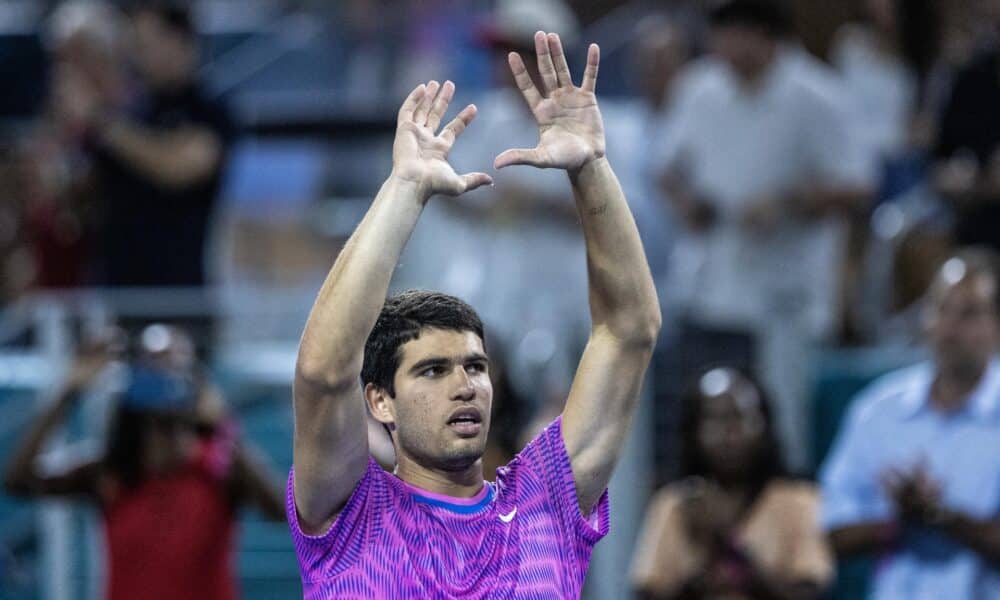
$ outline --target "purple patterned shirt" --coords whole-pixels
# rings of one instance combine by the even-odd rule
[[[453,498],[419,489],[382,470],[373,459],[339,516],[323,536],[309,536],[299,529],[293,494],[294,471],[289,475],[286,506],[307,599],[360,599],[381,598],[404,599],[540,599],[579,598],[593,547],[609,530],[609,508],[606,490],[588,520],[580,513],[575,485],[561,431],[561,419],[556,419],[506,466],[497,470],[497,483],[484,482],[483,490],[473,498]]]

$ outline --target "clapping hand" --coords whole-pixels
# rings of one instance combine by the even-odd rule
[[[940,500],[941,489],[938,483],[932,479],[925,464],[920,462],[910,472],[899,469],[889,469],[882,475],[882,482],[887,494],[895,504],[897,512],[902,519],[912,522],[927,524],[935,519],[941,509]]]

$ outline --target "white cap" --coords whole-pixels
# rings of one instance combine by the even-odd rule
[[[121,35],[122,18],[115,6],[101,0],[70,0],[59,5],[49,17],[45,33],[45,40],[51,49],[76,36],[83,36],[95,43],[109,55],[114,55],[117,50]]]
[[[559,34],[564,46],[573,46],[580,36],[578,21],[572,11],[563,0],[498,0],[492,21],[483,32],[488,41],[495,43],[506,43],[519,47],[534,48],[534,35],[536,31],[553,32]]]

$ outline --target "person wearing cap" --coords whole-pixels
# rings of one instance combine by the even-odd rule
[[[1000,337],[1000,276],[996,254],[986,249],[965,249],[946,261],[939,270],[930,290],[925,322],[932,360],[893,372],[870,385],[853,402],[833,448],[821,470],[822,503],[821,521],[838,556],[869,554],[877,558],[870,597],[877,599],[929,599],[983,600],[1000,598],[1000,361],[995,354]]]
[[[234,424],[218,410],[220,400],[212,386],[201,385],[193,374],[177,368],[183,352],[173,353],[168,346],[157,347],[130,367],[128,382],[119,399],[102,455],[58,473],[45,472],[37,465],[46,441],[77,405],[79,399],[116,356],[111,342],[100,342],[82,349],[51,403],[33,423],[8,462],[4,475],[4,486],[10,494],[28,497],[68,497],[96,504],[102,515],[107,552],[106,597],[112,600],[151,599],[184,599],[228,600],[239,596],[234,571],[237,508],[247,505],[257,506],[270,520],[281,520],[285,514],[281,494],[254,448],[240,438]]]
[[[818,495],[815,485],[791,478],[785,470],[767,400],[761,386],[738,370],[727,367],[713,367],[696,376],[684,396],[681,435],[681,479],[660,489],[650,502],[632,562],[631,581],[639,598],[728,599],[815,599],[833,578],[832,554],[817,523]]]

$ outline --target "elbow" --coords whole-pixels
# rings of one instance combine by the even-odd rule
[[[314,388],[323,390],[328,393],[348,390],[358,386],[361,370],[360,364],[350,364],[339,367],[335,365],[331,365],[327,362],[300,356],[296,365],[296,382]]]
[[[192,165],[186,164],[181,161],[164,163],[157,174],[160,183],[163,187],[175,191],[181,191],[198,185],[207,181],[213,173],[212,169],[204,167],[200,165]]]
[[[617,337],[631,347],[652,349],[657,343],[662,326],[662,317],[658,307],[644,311],[645,313],[622,324]]]
[[[632,333],[631,343],[638,346],[647,347],[651,349],[656,346],[662,326],[662,320],[658,311],[654,315]]]
[[[652,352],[658,340],[661,323],[658,313],[656,316],[627,323],[609,323],[605,330],[619,345],[634,351]]]

